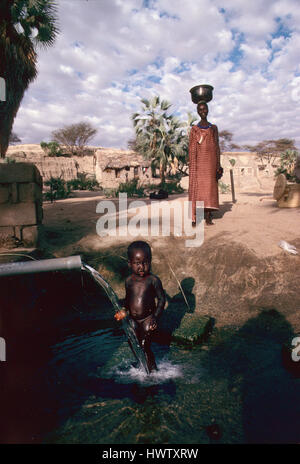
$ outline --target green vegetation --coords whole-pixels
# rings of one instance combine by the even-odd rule
[[[56,157],[65,156],[67,157],[71,155],[65,154],[63,153],[60,146],[57,142],[53,141],[52,141],[48,143],[42,141],[40,144],[41,147],[47,155],[47,156],[52,157]]]
[[[293,182],[300,183],[300,180],[294,175],[294,171],[296,163],[297,157],[300,154],[295,150],[294,150],[289,149],[284,151],[284,152],[280,154],[280,164],[279,168],[275,171],[275,176],[278,176],[280,174],[284,174],[286,177],[288,181]]]
[[[295,144],[295,140],[291,139],[283,138],[282,139],[270,140],[265,140],[255,145],[245,145],[243,148],[249,151],[256,153],[259,161],[264,165],[267,163],[274,163],[275,159],[276,159],[280,156],[282,152],[289,150],[296,150]]]
[[[160,190],[160,189],[165,191],[169,194],[178,193],[183,193],[184,189],[180,186],[179,181],[180,180],[172,180],[174,181],[165,182],[158,184],[150,184],[144,187],[148,190],[146,191],[153,190]]]
[[[224,194],[229,193],[231,189],[230,188],[229,184],[226,184],[221,181],[219,181],[218,184],[219,189],[222,194]]]
[[[136,133],[136,139],[129,144],[131,148],[140,153],[147,159],[151,160],[151,168],[153,173],[159,168],[161,182],[163,183],[168,170],[174,175],[181,165],[186,165],[186,160],[188,148],[188,144],[187,123],[182,122],[173,115],[167,113],[171,106],[169,102],[165,100],[160,100],[160,96],[155,96],[150,100],[142,99],[142,109],[141,113],[132,114],[132,118]],[[190,117],[190,125],[195,119]]]
[[[66,181],[63,180],[62,177],[52,177],[48,180],[44,182],[45,186],[49,186],[50,187],[50,191],[44,193],[44,199],[52,202],[52,201],[69,197],[71,191]]]
[[[120,184],[119,186],[115,191],[115,196],[118,196],[120,192],[121,193],[127,193],[128,198],[129,197],[135,197],[133,196],[141,197],[145,196],[144,191],[145,187],[140,184],[138,179],[133,179],[131,180]]]
[[[47,200],[52,201],[60,199],[68,198],[73,190],[88,190],[92,191],[97,190],[101,188],[98,182],[93,178],[88,178],[86,173],[78,173],[78,178],[67,181],[63,180],[62,176],[58,177],[52,177],[44,183],[46,186],[50,187],[50,191],[44,192],[44,199]]]
[[[0,157],[4,158],[7,150],[14,120],[19,108],[25,92],[29,85],[37,77],[37,54],[36,49],[39,44],[45,47],[52,45],[58,32],[56,24],[56,2],[52,0],[5,0],[0,2],[0,76],[5,79],[7,88],[6,102],[1,102],[0,109]]]
[[[232,142],[233,137],[233,133],[227,130],[224,130],[219,132],[219,139],[220,151],[222,152],[235,150],[240,149],[240,146]]]
[[[67,182],[68,187],[72,190],[88,190],[93,191],[100,188],[99,184],[95,178],[88,177],[86,173],[77,172],[77,179],[73,179]]]
[[[92,124],[85,122],[79,122],[79,123],[68,125],[61,129],[56,130],[52,132],[52,137],[55,142],[64,146],[66,152],[72,155],[82,156],[86,154],[91,154],[87,149],[87,143],[94,137],[97,132],[97,130],[90,125]]]

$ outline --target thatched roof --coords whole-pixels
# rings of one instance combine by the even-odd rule
[[[110,169],[121,169],[127,167],[133,167],[142,166],[146,167],[150,166],[150,162],[146,160],[140,155],[132,150],[125,150],[109,148],[101,148],[96,151],[95,156],[96,156],[98,165],[103,169],[101,170]]]

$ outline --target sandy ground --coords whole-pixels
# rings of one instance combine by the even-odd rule
[[[137,239],[144,239],[151,244],[153,254],[152,269],[161,279],[167,294],[171,297],[178,294],[180,281],[183,287],[187,282],[196,300],[196,311],[214,317],[217,325],[241,325],[264,310],[274,309],[284,316],[295,332],[300,332],[300,300],[299,293],[300,269],[299,263],[300,253],[299,225],[300,221],[300,208],[278,208],[277,203],[272,198],[274,180],[262,190],[253,188],[236,193],[236,203],[232,202],[231,194],[220,194],[220,210],[214,213],[214,226],[199,225],[197,231],[200,237],[200,246],[193,247],[187,246],[186,240],[193,240],[194,229],[182,234],[182,228],[176,227],[171,223],[169,235],[163,237],[161,228],[157,236],[151,235],[151,226],[150,214],[152,206],[173,206],[178,211],[188,199],[187,193],[176,195],[170,195],[166,203],[148,199],[128,199],[128,218],[124,221],[124,213],[118,214],[119,199],[106,199],[98,192],[74,192],[75,197],[44,204],[44,237],[41,244],[42,257],[61,257],[80,254],[84,261],[99,271],[111,284],[120,297],[124,297],[124,279],[128,273],[127,258],[127,247],[130,242]],[[97,232],[99,221],[105,211],[97,212],[104,201],[109,201],[117,211],[109,217],[116,218],[117,229],[115,235],[99,236]],[[137,212],[148,216],[148,232],[141,236],[136,237],[129,234],[126,227],[136,216]],[[293,245],[299,250],[299,255],[291,255],[278,246],[279,240],[284,240]],[[132,208],[142,205],[134,204],[136,200],[143,201],[143,206],[139,211]],[[118,223],[123,216],[124,225]]]
[[[259,257],[266,257],[283,253],[278,246],[279,240],[284,240],[292,244],[299,239],[300,208],[277,208],[277,202],[272,199],[272,188],[260,193],[249,191],[237,193],[237,201],[233,204],[231,194],[220,194],[220,210],[214,213],[214,226],[204,226],[204,243],[220,234],[227,236],[228,243],[232,242],[244,244]],[[51,252],[58,256],[66,256],[66,253],[72,254],[76,251],[101,248],[113,245],[137,239],[131,236],[121,236],[118,226],[116,236],[99,237],[96,231],[96,226],[101,214],[96,212],[97,204],[105,199],[100,193],[92,192],[77,192],[78,197],[58,201],[54,203],[44,202],[44,222],[46,233],[46,240]],[[169,195],[168,204],[181,203],[187,201],[187,193],[177,195]],[[150,207],[151,200],[143,199],[128,199],[129,209],[133,201],[142,200]],[[150,242],[158,240],[149,234],[143,237]],[[118,199],[108,199],[115,204],[118,210]],[[160,240],[168,242],[168,237],[160,236]],[[171,225],[171,235],[174,235],[173,227]]]
[[[242,324],[263,309],[275,309],[281,311],[295,330],[299,330],[300,299],[298,295],[299,269],[299,255],[291,255],[278,246],[279,240],[284,240],[300,249],[299,225],[300,221],[300,208],[278,208],[276,201],[272,200],[273,181],[262,191],[242,191],[236,193],[236,203],[232,202],[231,194],[220,194],[220,210],[214,214],[214,226],[204,226],[203,245],[196,247],[186,247],[186,240],[194,237],[181,236],[171,223],[171,236],[153,236],[149,233],[139,237],[130,236],[123,227],[117,227],[116,236],[101,237],[97,234],[96,227],[101,214],[96,212],[97,204],[106,199],[96,192],[77,192],[76,197],[44,204],[45,248],[49,254],[57,257],[80,254],[84,260],[101,272],[111,283],[119,294],[123,295],[123,284],[127,269],[126,250],[129,243],[139,238],[145,239],[151,244],[153,251],[153,271],[159,275],[168,294],[172,296],[178,292],[179,287],[178,282],[191,278],[194,282],[194,292],[197,302],[197,311],[214,316],[218,325]],[[187,193],[169,196],[168,204],[182,205],[187,199]],[[128,209],[128,221],[137,213],[132,209],[134,200],[130,199]],[[150,213],[151,201],[147,199],[142,199],[146,204],[141,211]],[[110,199],[115,204],[118,211],[118,199]]]

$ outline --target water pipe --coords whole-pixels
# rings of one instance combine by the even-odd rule
[[[40,260],[0,264],[0,277],[5,276],[21,275],[34,273],[49,272],[54,271],[77,270],[81,270],[82,266],[81,256],[71,256],[69,257]]]

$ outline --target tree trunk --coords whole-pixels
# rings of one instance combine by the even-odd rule
[[[6,153],[9,143],[9,136],[8,131],[3,130],[2,126],[0,129],[0,158],[5,158]]]
[[[164,184],[165,182],[165,170],[163,166],[160,166],[160,174],[161,184]]]
[[[13,125],[14,119],[16,115],[19,108],[20,104],[24,91],[20,91],[16,93],[13,103],[12,101],[1,102],[2,104],[0,107],[0,158],[5,158],[6,153],[9,145],[9,140]],[[22,95],[20,99],[18,93]]]

